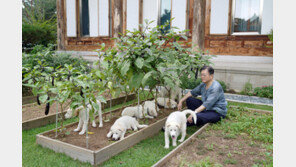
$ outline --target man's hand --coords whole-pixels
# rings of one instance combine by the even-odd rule
[[[181,110],[182,108],[182,101],[179,102],[177,108],[178,106],[178,110]]]
[[[192,115],[190,115],[187,120],[189,123],[190,123],[194,122],[192,120]]]

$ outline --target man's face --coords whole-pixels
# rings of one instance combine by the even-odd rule
[[[213,75],[210,75],[207,69],[203,70],[201,72],[201,79],[203,83],[206,83],[212,80],[213,79]]]

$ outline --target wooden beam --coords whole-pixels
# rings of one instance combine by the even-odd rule
[[[123,17],[123,33],[126,33],[127,23],[127,0],[122,0],[123,2],[123,6],[122,10],[124,11],[122,11]]]
[[[142,27],[140,25],[141,23],[143,26],[143,0],[139,0],[139,26],[139,30],[142,31]]]
[[[123,4],[122,0],[113,0],[114,8],[113,13],[114,11],[113,18],[113,22],[114,28],[113,26],[114,31],[113,35],[114,37],[118,37],[120,36],[119,33],[123,33]]]
[[[64,24],[65,20],[64,5],[64,0],[58,0],[56,1],[57,11],[57,40],[58,50],[65,50],[65,32],[66,34]]]
[[[196,49],[204,50],[204,46],[205,28],[205,14],[206,0],[195,0],[193,6],[193,25],[192,40],[192,44],[193,50],[198,50]]]

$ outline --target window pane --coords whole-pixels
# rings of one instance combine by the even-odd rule
[[[82,31],[82,36],[90,35],[89,34],[89,9],[88,0],[82,0],[82,4],[81,2],[82,6],[81,8],[82,12],[81,10],[82,14],[81,23],[82,24],[81,29],[82,27],[81,33]]]
[[[171,0],[161,0],[161,13],[160,24],[162,25],[166,24],[164,23],[168,21],[171,19]],[[169,26],[165,28],[165,30],[169,30],[170,28],[170,24]]]
[[[235,3],[234,25],[234,32],[259,32],[260,28],[259,20],[260,12],[260,0],[237,0],[235,1],[236,5]]]

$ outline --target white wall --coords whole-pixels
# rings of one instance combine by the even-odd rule
[[[212,0],[211,3],[211,8],[210,27],[210,34],[227,34],[228,22],[229,3],[229,0]]]
[[[76,5],[75,0],[66,0],[66,12],[67,22],[66,20],[67,28],[67,36],[70,37],[76,37],[76,7],[75,9]]]
[[[143,23],[145,27],[145,23],[144,20],[147,19],[150,21],[154,20],[154,22],[150,24],[150,27],[155,27],[157,24],[158,8],[158,0],[143,0]]]
[[[107,0],[99,0],[99,36],[109,36],[109,21],[108,17],[109,13],[109,1]]]
[[[99,26],[98,19],[99,19],[98,16],[98,0],[89,0],[89,22],[90,20],[89,24],[90,32],[89,30],[90,34],[90,37],[97,37],[98,35]]]
[[[127,24],[126,29],[132,31],[133,29],[137,29],[138,31],[139,27],[139,0],[127,0],[127,18],[126,20]]]
[[[271,29],[273,28],[273,0],[264,0],[263,5],[262,22],[261,34],[269,34]]]
[[[172,0],[172,18],[174,18],[171,24],[171,25],[179,28],[180,29],[176,31],[181,31],[186,29],[186,7],[187,3],[186,0]]]

